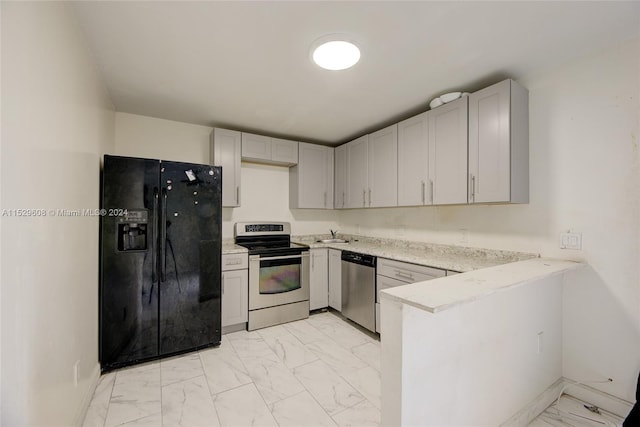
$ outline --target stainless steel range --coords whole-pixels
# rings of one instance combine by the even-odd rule
[[[249,249],[249,312],[248,331],[309,317],[309,246],[290,242],[290,224],[285,222],[252,222],[252,223],[235,223],[235,243]]]

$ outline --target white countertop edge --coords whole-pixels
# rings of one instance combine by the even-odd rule
[[[535,258],[472,271],[465,273],[401,286],[380,291],[381,298],[406,304],[434,314],[462,304],[469,303],[499,292],[537,280],[558,275],[587,265],[579,262],[546,258]]]
[[[248,253],[248,249],[244,247],[235,244],[234,239],[223,239],[221,243],[222,243],[221,251],[223,255],[235,254],[240,253]]]
[[[423,242],[401,241],[397,240],[392,244],[374,241],[367,241],[368,238],[360,236],[363,240],[356,240],[349,243],[320,243],[301,239],[293,240],[308,245],[312,249],[325,248],[350,251],[403,262],[459,272],[464,272],[487,268],[493,266],[517,261],[514,257],[538,258],[536,254],[459,246],[424,243],[425,247],[421,248],[412,246]],[[450,252],[440,252],[428,248],[428,246],[435,247],[448,248]],[[497,254],[509,254],[512,259],[505,259]],[[395,246],[402,242],[407,243],[407,247]],[[458,248],[460,252],[451,252]],[[495,256],[487,256],[489,254]]]

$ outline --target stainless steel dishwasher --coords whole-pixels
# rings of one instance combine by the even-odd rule
[[[343,250],[341,258],[342,282],[342,314],[346,317],[373,332],[375,332],[375,302],[376,280],[376,257]]]

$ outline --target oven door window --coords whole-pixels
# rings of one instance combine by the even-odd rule
[[[301,257],[272,260],[260,260],[259,283],[259,294],[276,294],[290,292],[301,288]]]

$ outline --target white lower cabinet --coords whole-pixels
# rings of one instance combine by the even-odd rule
[[[436,268],[397,261],[383,258],[378,258],[376,284],[376,332],[380,332],[380,301],[379,292],[382,290],[411,283],[424,281],[446,276],[448,271]]]
[[[317,248],[315,249],[310,249],[310,296],[309,300],[310,306],[310,310],[313,310],[328,307],[329,303],[328,299],[329,291],[328,283],[329,283],[328,248]]]
[[[341,259],[341,251],[336,249],[329,249],[329,282],[328,286],[329,296],[329,307],[339,311],[342,309],[341,299],[342,293],[341,280],[342,276]]]
[[[222,282],[221,286],[222,298],[222,326],[223,328],[248,322],[248,255],[245,253],[241,254],[226,254],[222,256]]]

